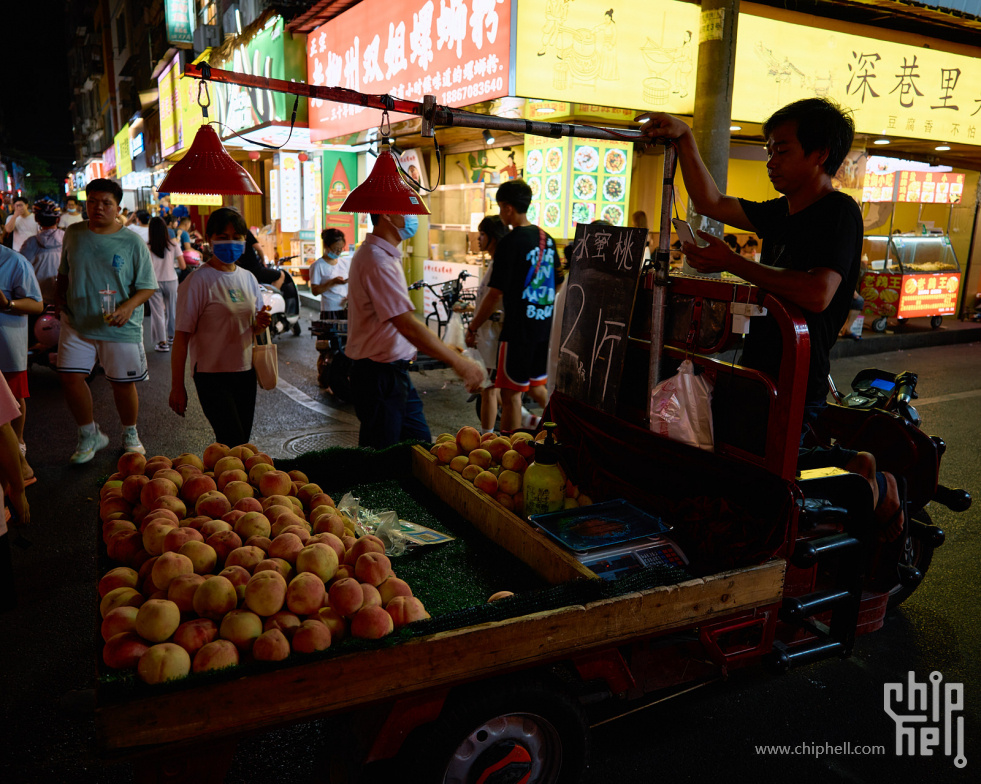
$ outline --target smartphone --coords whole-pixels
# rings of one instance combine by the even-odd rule
[[[672,222],[678,235],[679,240],[683,245],[687,243],[698,246],[690,224],[686,221],[675,217]]]

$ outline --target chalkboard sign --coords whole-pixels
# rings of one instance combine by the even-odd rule
[[[577,228],[566,287],[555,389],[584,403],[611,414],[615,413],[634,300],[642,266],[647,235],[647,229],[580,223]]]

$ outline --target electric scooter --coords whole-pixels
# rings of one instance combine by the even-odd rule
[[[273,338],[290,330],[294,336],[298,336],[302,333],[299,321],[300,305],[298,292],[289,272],[283,269],[282,263],[297,258],[297,256],[281,257],[273,268],[284,272],[284,280],[280,290],[269,284],[259,284],[264,304],[269,310],[272,318],[270,329]]]

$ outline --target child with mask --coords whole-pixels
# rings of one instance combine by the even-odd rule
[[[373,229],[352,258],[348,287],[349,334],[346,354],[353,362],[351,381],[356,413],[360,421],[359,445],[378,449],[406,440],[430,441],[431,436],[421,401],[408,375],[408,368],[418,349],[450,366],[464,382],[469,391],[477,390],[483,380],[484,368],[449,348],[414,315],[401,260],[400,244],[414,236],[418,226],[417,215],[371,214]]]
[[[265,330],[270,324],[270,314],[264,310],[257,281],[251,273],[235,265],[244,252],[248,229],[242,216],[232,208],[221,208],[210,215],[206,229],[207,239],[213,254],[208,262],[181,283],[178,289],[176,329],[172,352],[172,382],[169,405],[178,415],[185,416],[188,398],[185,386],[185,363],[190,350],[192,375],[203,411],[214,431],[216,441],[231,446],[241,445],[250,441],[255,406],[257,381],[252,365],[253,335]]]

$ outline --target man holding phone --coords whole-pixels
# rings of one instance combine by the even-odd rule
[[[802,308],[811,339],[811,356],[805,400],[805,424],[813,420],[826,405],[829,353],[846,319],[859,272],[863,240],[863,217],[854,199],[834,189],[832,179],[850,149],[854,133],[854,121],[832,100],[813,98],[797,101],[778,110],[763,124],[767,156],[767,172],[774,189],[783,196],[760,203],[722,194],[702,161],[690,127],[678,118],[654,111],[636,118],[644,121],[641,131],[651,139],[671,139],[678,152],[682,176],[695,209],[702,215],[755,234],[763,240],[761,263],[755,263],[734,252],[724,241],[706,232],[697,232],[707,245],[684,242],[683,249],[690,266],[703,273],[727,271]],[[753,317],[741,362],[777,378],[782,339],[775,321],[769,316]],[[860,454],[841,467],[867,475],[879,506],[876,513],[892,540],[903,530],[895,479],[887,473],[876,480],[871,455]]]

